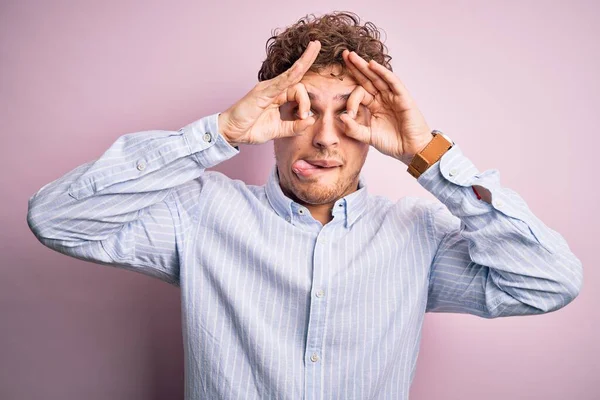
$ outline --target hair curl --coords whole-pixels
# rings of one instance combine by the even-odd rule
[[[337,65],[342,68],[339,75],[331,75],[338,77],[343,76],[347,71],[342,55],[344,49],[355,52],[367,61],[374,60],[391,70],[390,61],[392,57],[387,54],[387,48],[380,39],[381,34],[379,29],[371,22],[367,22],[361,25],[360,17],[354,13],[340,11],[317,17],[313,14],[309,14],[299,20],[293,25],[286,28],[283,32],[273,31],[271,37],[267,40],[266,49],[267,57],[263,62],[258,74],[258,80],[262,81],[274,78],[289,69],[302,54],[311,40],[319,40],[321,44],[321,51],[309,70],[317,73],[328,67]]]

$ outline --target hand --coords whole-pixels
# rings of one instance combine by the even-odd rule
[[[370,144],[382,153],[398,159],[408,165],[415,154],[424,148],[433,137],[430,129],[414,101],[401,81],[389,70],[374,60],[367,62],[356,53],[345,50],[342,55],[348,69],[359,84],[352,93],[347,102],[347,113],[340,117],[346,126],[346,135],[362,142]],[[355,119],[361,104],[365,106],[370,112],[369,123],[365,125],[359,124]]]
[[[305,87],[300,81],[318,56],[321,46],[320,41],[311,41],[300,58],[287,71],[272,79],[260,82],[240,100],[220,115],[218,121],[220,132],[230,144],[235,146],[241,143],[248,144],[260,144],[273,139],[290,136],[296,136],[315,123],[314,117],[308,115],[310,108],[310,101]],[[285,120],[281,118],[279,107],[289,102],[295,102],[298,106],[298,112],[300,119]]]

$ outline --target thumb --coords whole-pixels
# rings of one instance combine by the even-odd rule
[[[347,114],[341,114],[340,119],[344,122],[345,128],[345,134],[350,137],[364,143],[370,144],[370,133],[369,128],[358,123],[352,118]]]
[[[299,119],[292,121],[282,121],[282,129],[279,137],[300,136],[306,129],[313,125],[316,121],[314,117],[311,116],[305,119]]]

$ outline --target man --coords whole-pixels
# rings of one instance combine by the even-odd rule
[[[185,361],[186,399],[376,399],[406,399],[414,376],[424,312],[460,312],[487,318],[550,312],[569,304],[578,294],[582,284],[582,266],[562,237],[535,217],[517,193],[501,186],[496,171],[479,172],[455,143],[438,131],[432,131],[399,78],[393,74],[377,28],[349,13],[334,13],[318,18],[305,18],[272,39],[255,88],[223,113],[204,117],[177,131],[144,131],[121,136],[98,160],[83,165],[39,190],[29,201],[28,223],[38,239],[48,247],[71,256],[145,273],[181,287]],[[406,168],[439,202],[406,197],[395,202],[368,193],[360,172],[370,147],[398,160],[398,169],[388,172],[391,181]],[[276,163],[265,186],[253,186],[206,169],[238,154],[240,145],[264,143],[273,139]]]

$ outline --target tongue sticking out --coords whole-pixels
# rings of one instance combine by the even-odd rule
[[[319,175],[328,171],[334,170],[336,168],[319,167],[321,166],[314,165],[304,160],[299,160],[294,162],[292,166],[292,171],[301,179]]]
[[[308,172],[309,170],[313,170],[321,168],[320,167],[313,165],[309,163],[304,160],[299,160],[293,163],[292,168],[294,172],[301,173]]]

